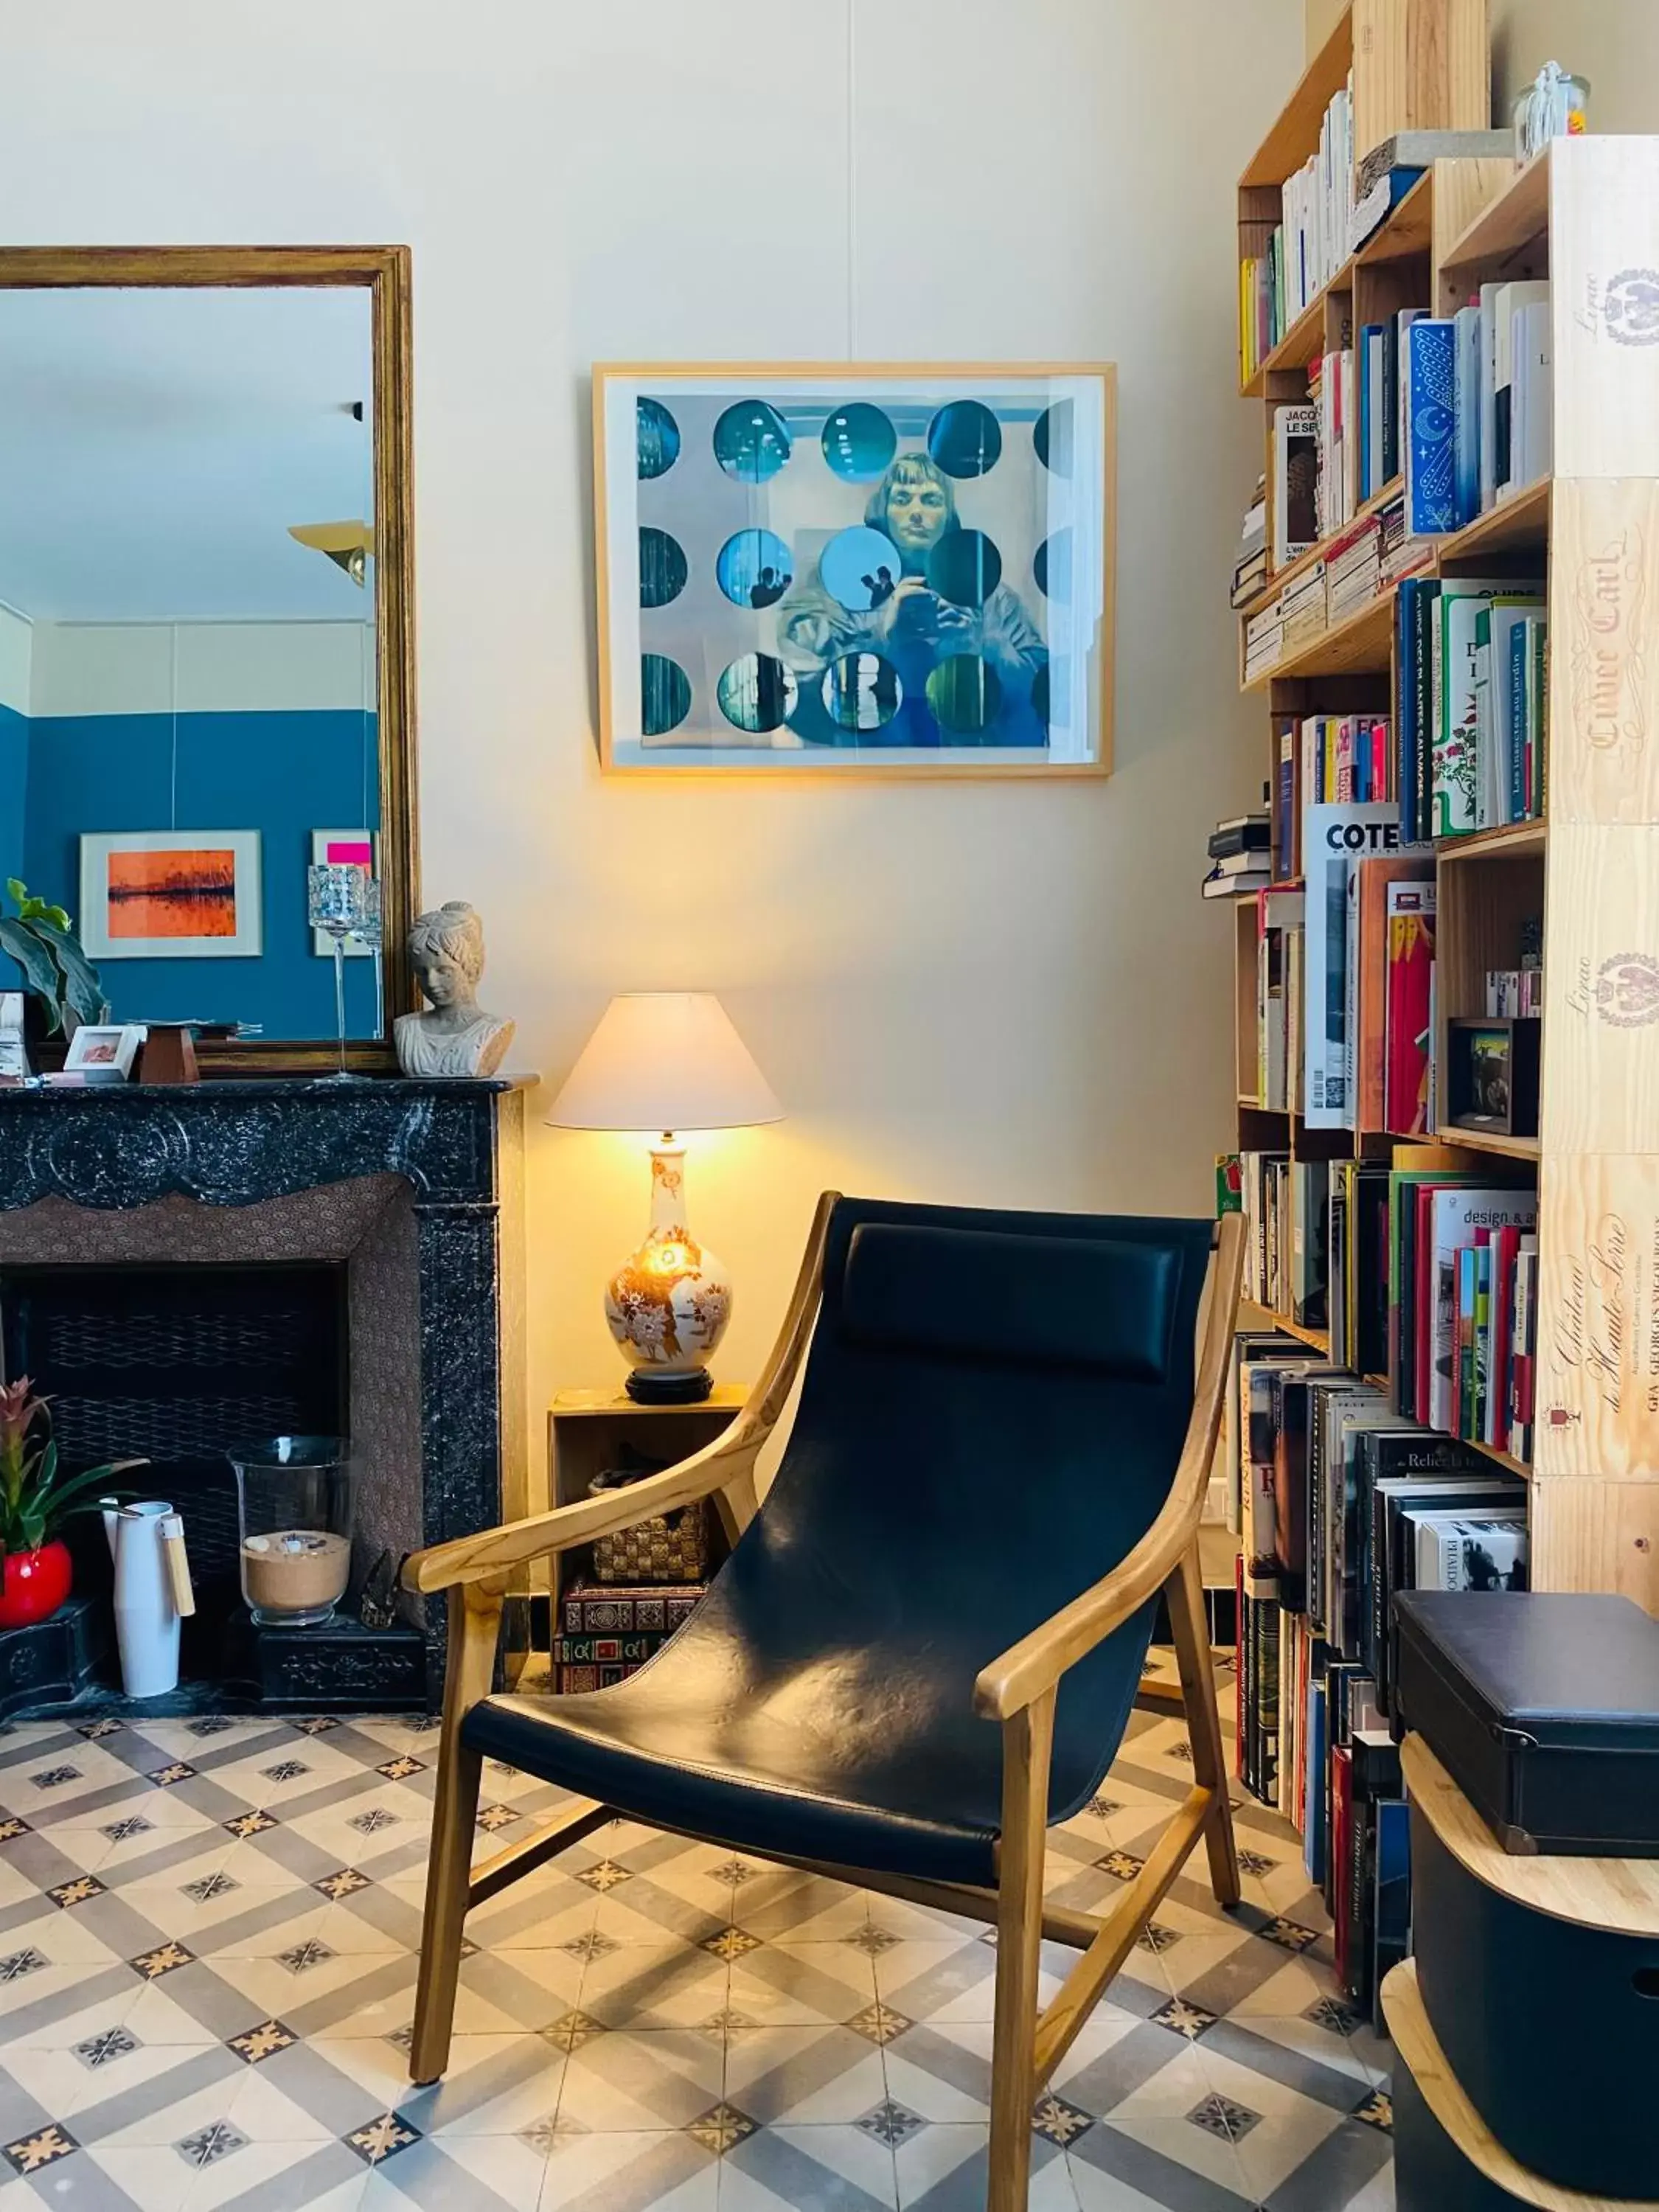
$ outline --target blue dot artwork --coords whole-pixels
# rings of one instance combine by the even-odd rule
[[[1033,561],[1033,574],[1038,588],[1049,601],[1062,605],[1069,602],[1072,594],[1073,547],[1073,532],[1068,526],[1061,526],[1037,546]]]
[[[1033,443],[1038,459],[1053,475],[1067,479],[1073,472],[1075,445],[1075,411],[1073,401],[1068,398],[1054,403],[1042,412],[1033,426]]]
[[[787,543],[774,532],[757,527],[741,530],[726,539],[716,559],[716,577],[723,594],[736,605],[761,611],[781,600],[793,580],[793,556]]]
[[[725,473],[742,482],[757,484],[771,480],[788,461],[792,449],[791,434],[781,414],[767,402],[747,398],[726,408],[715,422],[712,441],[716,459]]]
[[[963,736],[977,736],[994,722],[1001,703],[1001,688],[994,672],[979,656],[963,653],[940,661],[931,672],[927,682],[927,696],[936,719],[946,731]]]
[[[830,538],[819,556],[818,571],[824,590],[851,612],[869,612],[892,596],[902,574],[902,561],[891,540],[880,532],[864,525],[844,529]]]
[[[978,609],[996,589],[1002,574],[1001,556],[994,543],[983,532],[960,528],[940,538],[928,556],[927,573],[929,586],[942,599],[963,609]]]
[[[882,656],[870,653],[845,655],[825,672],[821,686],[824,709],[838,730],[854,734],[882,729],[893,719],[903,700],[902,686],[895,668]]]
[[[758,653],[744,655],[724,670],[717,686],[717,699],[723,715],[736,728],[754,735],[771,731],[783,724],[795,705],[798,694],[796,678],[774,656]]]
[[[693,694],[690,678],[679,664],[665,655],[648,653],[641,655],[641,732],[646,736],[663,735],[677,727],[689,714]]]
[[[897,449],[897,434],[890,417],[881,408],[866,402],[854,402],[834,410],[826,420],[821,441],[826,463],[834,473],[847,482],[872,482],[882,476]]]
[[[952,477],[966,479],[981,477],[996,465],[1003,449],[1001,428],[991,410],[981,403],[970,399],[948,403],[935,414],[928,428],[927,443],[929,454],[943,471]]]
[[[640,529],[640,603],[643,609],[659,608],[671,604],[684,588],[689,573],[685,553],[677,540],[668,532],[650,526]]]
[[[641,481],[653,479],[665,474],[678,459],[682,445],[678,423],[669,409],[654,398],[641,397],[636,402],[636,471]]]

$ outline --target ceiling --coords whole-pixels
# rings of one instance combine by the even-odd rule
[[[165,289],[96,288],[59,291],[0,290],[0,599],[33,619],[75,622],[364,618],[372,611],[367,594],[323,555],[289,538],[289,525],[372,515],[371,301],[368,289]]]

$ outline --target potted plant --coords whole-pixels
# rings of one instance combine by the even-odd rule
[[[29,893],[22,881],[9,878],[5,890],[18,910],[15,915],[0,914],[0,951],[9,955],[21,970],[32,1004],[41,1018],[41,1033],[47,1038],[68,1037],[80,1023],[97,1024],[107,1020],[109,1010],[97,969],[88,959],[65,910]]]
[[[30,1626],[48,1619],[70,1596],[72,1582],[72,1557],[58,1533],[68,1518],[94,1507],[113,1475],[141,1462],[129,1461],[94,1468],[72,1478],[62,1479],[46,1399],[37,1395],[28,1377],[0,1388],[0,1630]]]

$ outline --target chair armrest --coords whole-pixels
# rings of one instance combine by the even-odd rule
[[[429,1593],[468,1583],[623,1530],[644,1520],[708,1498],[752,1467],[759,1443],[736,1441],[729,1433],[684,1460],[629,1486],[413,1553],[404,1563],[401,1580],[407,1589]]]
[[[1212,1464],[1237,1312],[1243,1256],[1243,1221],[1235,1214],[1222,1218],[1207,1279],[1202,1340],[1192,1414],[1169,1496],[1150,1528],[1114,1570],[983,1668],[975,1682],[975,1711],[985,1717],[1006,1720],[1056,1685],[1063,1673],[1109,1635],[1160,1589],[1195,1538]]]
[[[759,1452],[782,1413],[811,1336],[821,1290],[823,1255],[830,1216],[839,1194],[827,1191],[818,1200],[809,1239],[782,1328],[759,1381],[728,1430],[688,1458],[633,1485],[413,1553],[404,1563],[401,1580],[408,1590],[428,1593],[470,1583],[628,1528],[647,1518],[696,1502],[750,1477]]]

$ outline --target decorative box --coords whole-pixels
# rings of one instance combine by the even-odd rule
[[[687,1620],[706,1592],[707,1584],[617,1586],[574,1581],[563,1590],[560,1607],[560,1631],[566,1636],[669,1633]]]
[[[1659,1857],[1659,1625],[1627,1598],[1586,1595],[1419,1591],[1401,1593],[1395,1602],[1400,1664],[1395,1699],[1403,1726],[1421,1735],[1507,1851]]]

